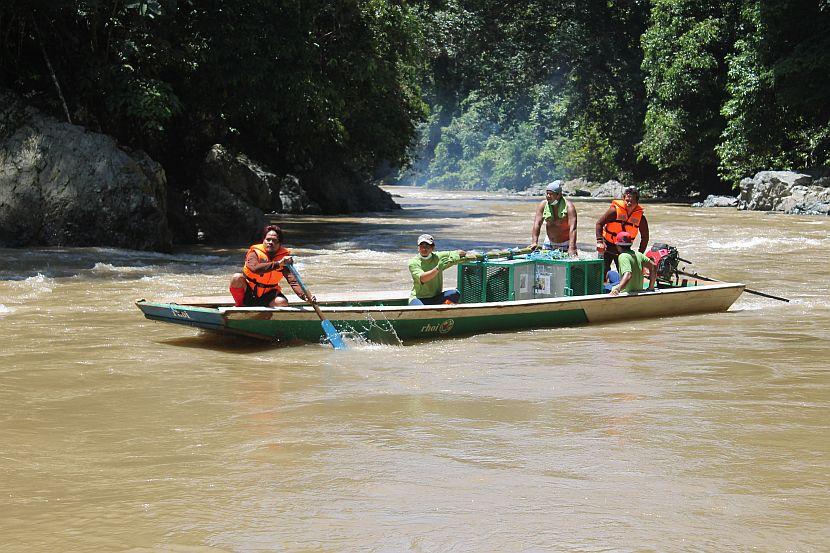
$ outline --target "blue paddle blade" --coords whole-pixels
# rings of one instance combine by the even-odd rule
[[[329,320],[323,319],[321,323],[327,337],[334,349],[348,349],[342,337]]]

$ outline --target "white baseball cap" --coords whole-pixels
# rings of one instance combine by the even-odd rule
[[[423,243],[429,244],[430,245],[434,245],[434,239],[432,235],[428,234],[423,234],[418,237],[417,244],[419,245]]]

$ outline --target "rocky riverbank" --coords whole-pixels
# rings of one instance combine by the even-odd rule
[[[117,143],[112,137],[58,120],[31,107],[15,94],[0,88],[0,247],[51,246],[107,246],[143,250],[169,251],[175,243],[245,243],[258,237],[268,214],[341,213],[400,209],[387,192],[339,167],[315,167],[298,176],[271,172],[265,165],[218,143],[208,149],[189,183],[183,189],[171,190],[164,167],[141,150],[132,150]]]
[[[739,194],[735,196],[722,196],[710,195],[703,201],[691,203],[696,207],[711,207],[734,208],[740,210],[775,211],[790,214],[830,215],[830,168],[818,168],[800,172],[788,171],[761,171],[751,178],[746,178],[741,181]],[[595,183],[582,179],[563,181],[563,189],[566,196],[593,198],[620,198],[625,185],[615,180],[610,180],[604,183]],[[667,201],[692,202],[687,198],[670,198],[652,194],[645,188],[642,192],[643,199]],[[545,184],[540,184],[515,194],[523,196],[544,196]]]

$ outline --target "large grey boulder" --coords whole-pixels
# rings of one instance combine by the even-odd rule
[[[356,171],[352,171],[342,163],[338,163],[335,158],[326,162],[321,162],[300,176],[300,183],[310,199],[320,206],[323,213],[331,214],[356,212],[389,211],[401,209],[389,193],[368,181]]]
[[[693,207],[728,207],[735,208],[738,204],[738,198],[733,196],[710,195],[702,202],[697,202],[692,204]]]
[[[201,168],[199,178],[195,188],[197,192],[192,200],[192,218],[198,239],[208,243],[223,243],[242,242],[259,239],[266,221],[265,212],[290,213],[320,213],[320,206],[310,200],[296,177],[289,175],[281,177],[268,170],[263,164],[241,153],[234,152],[220,144],[215,144],[207,153]]]
[[[563,184],[564,195],[576,197],[590,197],[592,194],[591,190],[596,186],[585,178],[578,178],[565,181]]]
[[[786,213],[811,214],[830,214],[830,181],[822,168],[804,172],[782,171],[761,171],[752,178],[743,178],[740,183],[740,194],[738,198],[738,208],[748,210],[773,211],[782,211]]]
[[[170,251],[171,237],[166,218],[166,176],[161,166],[142,152],[120,148],[111,137],[54,119],[25,104],[13,93],[0,89],[0,246],[11,247],[46,245],[80,246],[99,245],[142,250]]]
[[[591,196],[597,198],[613,198],[618,199],[622,198],[622,194],[625,186],[618,181],[614,180],[609,180],[592,191]]]
[[[270,184],[277,181],[276,176],[266,171],[243,155],[231,152],[223,146],[216,144],[208,151],[202,165],[191,204],[193,222],[198,239],[207,243],[226,243],[249,242],[259,239],[266,222],[263,210],[268,210],[272,204]]]
[[[316,214],[321,213],[320,205],[310,200],[307,193],[301,186],[298,178],[290,174],[280,179],[278,191],[274,192],[275,198],[273,211],[278,212],[296,214],[306,213],[309,214]]]

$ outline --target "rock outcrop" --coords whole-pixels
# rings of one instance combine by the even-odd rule
[[[752,178],[741,179],[737,205],[739,209],[766,211],[779,211],[798,214],[830,214],[830,177],[826,176],[826,170],[818,169],[809,172],[777,171],[761,171]]]
[[[196,233],[195,238],[206,243],[244,243],[261,238],[262,229],[266,223],[265,212],[288,212],[292,213],[319,212],[319,207],[308,199],[294,178],[288,176],[281,178],[269,171],[261,164],[240,153],[232,152],[222,145],[216,144],[208,152],[202,165],[199,177],[194,187],[196,191],[191,204],[192,225]]]
[[[702,202],[696,202],[691,205],[694,207],[728,207],[735,208],[738,204],[738,198],[733,196],[728,196],[710,195]]]
[[[609,180],[593,190],[590,196],[597,198],[621,198],[625,186],[618,181],[614,180]]]
[[[568,197],[618,198],[622,198],[622,193],[626,186],[615,180],[610,180],[603,183],[595,183],[583,178],[578,178],[565,181],[562,183],[564,195]],[[525,196],[544,196],[547,183],[540,183],[531,186],[524,190],[515,193],[518,195]]]
[[[254,238],[259,238],[266,219],[264,213],[305,214],[362,212],[400,209],[389,193],[334,164],[304,173],[302,179],[290,174],[280,176],[267,169],[263,164],[240,153],[231,152],[226,146],[216,144],[207,154],[194,187],[195,193],[191,201],[193,227],[199,240],[209,243],[245,242]]]
[[[361,212],[400,209],[391,195],[331,159],[298,177],[288,174],[275,174],[258,162],[217,144],[212,147],[191,180],[169,191],[164,168],[145,153],[119,146],[111,137],[60,121],[31,107],[12,92],[0,88],[0,248],[48,245],[79,246],[99,245],[142,250],[171,251],[173,241],[171,228],[175,228],[177,240],[213,243],[246,243],[259,238],[269,212],[296,214]]]
[[[144,250],[169,251],[172,244],[166,216],[166,177],[162,167],[142,152],[120,148],[110,136],[88,131],[82,127],[59,121],[26,105],[13,93],[0,89],[0,246],[11,247],[46,245],[80,246],[99,245]]]
[[[299,181],[309,198],[319,205],[323,213],[330,214],[357,212],[386,211],[401,209],[399,205],[394,201],[389,193],[361,177],[355,172],[348,171],[344,165],[333,160],[329,163],[322,163],[301,175]]]

